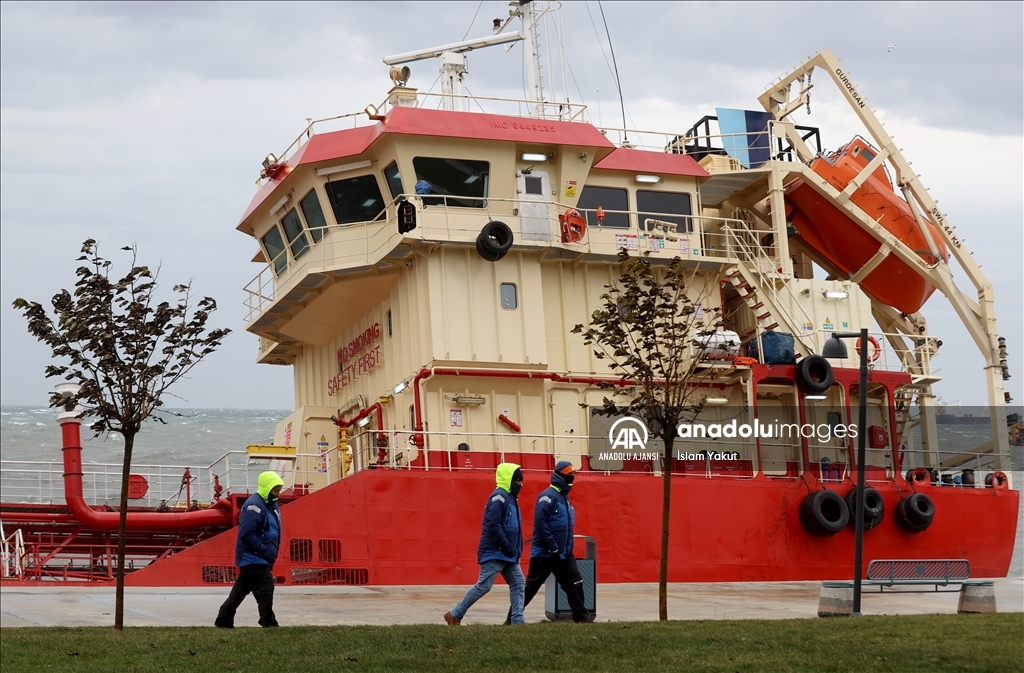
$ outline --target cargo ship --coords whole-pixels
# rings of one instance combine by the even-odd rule
[[[701,377],[703,420],[834,426],[855,423],[862,394],[866,397],[869,449],[861,466],[851,436],[708,438],[673,463],[669,581],[821,580],[851,573],[855,545],[848,498],[861,471],[873,492],[864,546],[865,559],[968,559],[977,577],[1005,577],[1011,560],[1020,497],[1011,483],[1006,430],[1006,343],[996,333],[993,287],[833,54],[822,50],[777,79],[756,99],[760,110],[724,109],[671,131],[598,128],[585,108],[545,89],[541,32],[552,3],[524,2],[484,38],[385,58],[393,84],[382,102],[355,113],[311,122],[285,151],[265,156],[253,199],[235,227],[253,240],[259,272],[245,287],[246,329],[259,337],[258,362],[293,369],[296,409],[278,424],[273,444],[239,447],[209,466],[135,468],[128,519],[128,586],[199,586],[231,583],[237,512],[264,468],[283,474],[284,545],[274,573],[282,585],[466,584],[474,581],[481,511],[499,462],[517,463],[527,474],[521,501],[528,534],[534,500],[558,459],[576,464],[577,533],[593,538],[599,582],[655,582],[659,563],[662,462],[657,441],[636,452],[609,452],[611,419],[595,413],[610,394],[626,403],[637,392],[571,330],[587,322],[625,266],[620,255],[645,259],[656,270],[680,258],[695,305],[726,317],[688,353]],[[79,411],[64,408],[57,416],[64,442],[63,461],[32,475],[41,492],[3,501],[4,582],[113,582],[117,511],[103,503],[104,467],[82,463]],[[939,445],[933,387],[941,378],[933,363],[941,346],[919,309],[937,289],[951,304],[984,358],[992,440],[970,450]],[[527,53],[525,100],[473,97],[465,88],[467,52],[518,41]],[[819,129],[797,125],[792,115],[810,103],[812,73],[819,86],[836,86],[863,129],[835,152],[821,152]],[[869,388],[860,391],[856,348],[845,360],[820,357],[833,332],[869,328]],[[412,62],[439,60],[441,94],[424,93],[409,85]],[[957,287],[949,266],[956,262],[974,289]],[[768,344],[787,343],[788,355],[771,355]]]

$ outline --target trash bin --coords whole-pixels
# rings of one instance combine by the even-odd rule
[[[593,537],[577,535],[574,538],[574,555],[577,561],[577,565],[583,581],[584,605],[592,617],[596,619],[596,542]],[[572,616],[566,593],[558,585],[553,574],[548,577],[545,586],[545,615],[550,621],[571,620]]]

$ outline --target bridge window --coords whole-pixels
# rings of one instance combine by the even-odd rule
[[[450,159],[427,157],[414,157],[413,164],[416,175],[416,194],[439,195],[435,197],[424,196],[423,202],[427,205],[441,205],[447,203],[447,206],[481,208],[486,207],[486,198],[488,194],[489,163],[484,161]]]
[[[628,200],[627,190],[615,188],[591,186],[584,186],[577,205],[578,210],[586,216],[588,226],[599,226],[597,215],[597,209],[600,205],[604,212],[604,217],[600,226],[629,229]]]
[[[287,267],[288,261],[283,240],[279,229],[275,225],[261,239],[268,258],[272,261],[275,274],[281,274]]]
[[[357,222],[363,222],[379,219],[384,216],[384,201],[380,191],[376,177],[372,175],[365,175],[344,180],[330,181],[325,186],[329,201],[335,216],[336,222],[340,225]]]
[[[301,220],[297,212],[293,207],[284,217],[281,221],[282,226],[291,248],[293,258],[297,260],[308,250],[309,244],[304,232]]]
[[[314,242],[319,242],[326,232],[327,223],[318,197],[315,190],[311,190],[300,202],[301,209],[311,236]]]
[[[392,199],[397,199],[404,191],[397,162],[392,162],[384,169],[383,173],[389,189]]]
[[[652,219],[677,224],[678,232],[692,231],[692,224],[688,216],[692,214],[691,207],[691,199],[689,193],[641,190],[637,190],[636,195],[639,214],[639,225],[641,229],[646,229],[645,220]]]

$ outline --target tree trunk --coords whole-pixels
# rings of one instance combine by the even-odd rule
[[[674,437],[662,438],[665,442],[665,457],[662,464],[663,474],[663,502],[661,547],[659,577],[659,620],[668,620],[667,601],[667,588],[670,516],[671,488],[671,478],[674,465],[674,458],[673,451]]]
[[[119,513],[118,546],[115,609],[115,620],[114,629],[123,630],[124,604],[124,580],[128,489],[134,438],[134,434],[123,434],[125,443]]]

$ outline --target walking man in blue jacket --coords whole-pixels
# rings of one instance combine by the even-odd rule
[[[281,520],[278,505],[278,498],[283,486],[283,480],[276,472],[269,471],[259,474],[257,491],[244,502],[240,515],[235,550],[235,563],[239,568],[239,574],[227,599],[222,605],[214,624],[221,628],[233,628],[236,610],[248,594],[252,593],[257,602],[259,613],[259,625],[263,627],[278,627],[273,608],[274,578],[271,570],[277,558],[281,537]]]
[[[509,624],[525,624],[523,613],[524,603],[524,578],[519,563],[523,547],[520,512],[517,497],[523,485],[523,473],[518,465],[511,463],[501,463],[496,469],[496,489],[489,495],[484,513],[481,536],[478,548],[479,577],[477,583],[469,589],[463,599],[449,612],[445,613],[444,618],[450,626],[459,626],[469,608],[490,591],[497,575],[501,574],[509,586],[511,607],[509,614]]]
[[[584,605],[583,581],[573,553],[573,541],[575,511],[568,496],[574,482],[574,471],[571,461],[559,461],[551,478],[551,485],[538,496],[535,508],[530,560],[524,598],[524,608],[532,599],[552,572],[558,584],[566,593],[574,622],[582,623],[594,620]],[[506,623],[513,617],[510,613]]]

